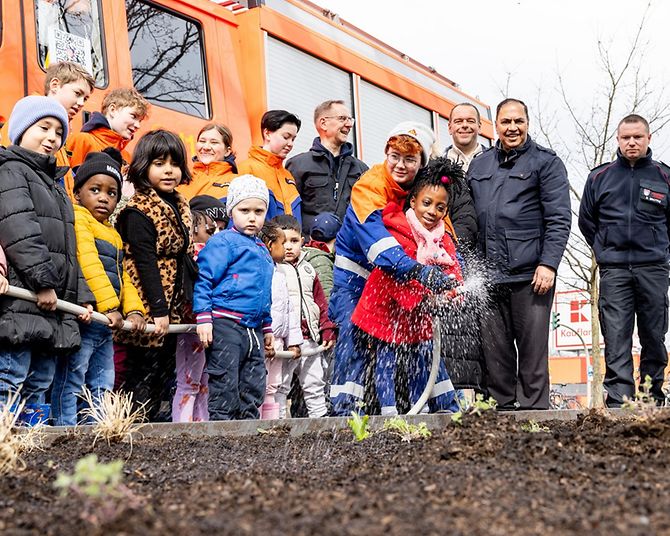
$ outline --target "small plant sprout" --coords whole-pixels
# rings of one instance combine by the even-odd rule
[[[471,409],[471,413],[476,414],[480,414],[480,413],[494,410],[497,406],[497,401],[491,397],[485,400],[483,394],[477,394],[474,402]]]
[[[650,375],[646,375],[643,383],[640,383],[639,388],[635,395],[634,399],[631,399],[624,395],[623,400],[622,409],[633,410],[647,410],[656,408],[657,404],[651,392],[652,386],[652,379]]]
[[[21,455],[38,447],[43,437],[43,426],[39,425],[18,431],[16,427],[16,423],[24,403],[19,401],[20,397],[19,393],[12,393],[4,404],[0,402],[0,475],[8,474],[16,470],[25,468],[25,462]]]
[[[528,421],[521,424],[521,430],[524,432],[531,433],[550,432],[550,429],[548,427],[540,425],[537,421],[533,420]]]
[[[403,442],[410,442],[413,440],[427,438],[431,436],[431,433],[426,424],[423,422],[417,425],[410,424],[404,419],[400,417],[395,417],[390,419],[385,420],[383,430],[388,431],[400,437]]]
[[[369,418],[368,414],[361,417],[357,412],[353,411],[351,413],[352,417],[346,421],[348,425],[352,431],[356,440],[360,442],[367,438],[370,434],[368,422]]]
[[[133,394],[129,393],[106,391],[99,400],[94,400],[92,393],[84,386],[83,398],[89,406],[82,413],[93,421],[95,435],[94,444],[101,437],[105,439],[109,445],[112,442],[128,441],[132,447],[132,436],[144,426],[140,423],[145,420],[146,412],[143,404],[133,411]]]
[[[123,473],[123,462],[118,460],[107,463],[98,462],[97,454],[91,454],[77,461],[73,474],[59,473],[53,487],[60,490],[61,496],[73,493],[81,498],[84,503],[84,507],[80,514],[82,518],[96,525],[108,523],[118,518],[122,512],[129,508],[137,508],[140,504],[140,500],[122,483]]]

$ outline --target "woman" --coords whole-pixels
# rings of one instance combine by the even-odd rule
[[[239,174],[250,174],[264,180],[270,192],[270,200],[266,220],[269,220],[280,214],[294,215],[301,223],[301,202],[294,178],[283,164],[293,147],[294,142],[301,125],[300,118],[284,110],[271,110],[264,114],[261,121],[261,129],[264,142],[262,147],[252,147],[249,152],[249,158],[239,165]]]
[[[195,147],[197,156],[192,171],[192,183],[180,185],[177,189],[189,201],[193,198],[200,195],[208,195],[225,202],[227,197],[228,185],[236,173],[235,156],[232,150],[233,137],[231,131],[224,125],[216,123],[209,123],[204,126],[198,134]]]
[[[367,277],[376,266],[400,281],[415,279],[434,292],[446,290],[452,284],[437,266],[423,266],[409,257],[385,227],[382,218],[382,211],[391,201],[402,206],[420,168],[427,164],[435,136],[428,126],[413,122],[404,122],[397,125],[388,136],[383,163],[375,165],[362,176],[352,189],[351,204],[347,210],[342,227],[337,237],[335,249],[337,253],[334,271],[334,285],[330,300],[329,317],[339,326],[339,335],[335,350],[331,395],[334,415],[349,415],[351,411],[359,411],[357,404],[364,398],[364,377],[367,360],[366,346],[360,332],[352,325],[351,317],[363,290]]]

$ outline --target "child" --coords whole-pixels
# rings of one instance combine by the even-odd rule
[[[215,232],[223,230],[227,228],[229,222],[229,218],[226,212],[226,207],[225,202],[209,195],[199,195],[192,198],[189,202],[190,207],[192,211],[197,211],[203,213],[214,222],[217,228]]]
[[[335,338],[335,328],[332,322],[328,319],[326,298],[314,268],[305,259],[305,253],[301,251],[303,241],[301,233],[301,225],[296,218],[288,215],[276,216],[274,221],[283,229],[286,235],[284,263],[278,265],[278,269],[284,273],[287,279],[290,297],[296,310],[300,311],[301,325],[304,340],[302,350],[315,350],[323,341],[323,349],[327,350],[334,346]],[[328,413],[325,396],[325,377],[322,352],[308,356],[304,356],[299,359],[283,361],[282,384],[276,396],[280,404],[280,418],[286,418],[286,399],[290,389],[294,371],[298,376],[310,418],[323,417]]]
[[[272,282],[272,305],[271,312],[275,351],[289,350],[293,352],[296,359],[300,357],[300,346],[303,341],[299,317],[291,302],[285,275],[277,269],[277,263],[283,262],[285,254],[284,243],[286,239],[284,231],[274,222],[267,222],[261,232],[261,238],[268,248],[275,265]],[[280,405],[276,399],[277,392],[282,382],[282,369],[283,359],[275,358],[268,352],[265,362],[267,370],[267,377],[265,399],[261,408],[261,420],[278,419],[280,414]]]
[[[432,295],[422,284],[414,280],[402,284],[379,268],[375,268],[371,274],[352,316],[352,322],[370,337],[370,348],[376,357],[375,384],[382,415],[397,415],[396,392],[396,364],[405,359],[408,365],[410,404],[416,403],[427,384],[432,358],[432,338],[433,330],[431,314],[437,304],[428,304],[425,299]],[[381,215],[384,224],[393,237],[400,243],[407,255],[425,265],[440,265],[444,272],[462,282],[462,277],[453,240],[453,230],[447,216],[449,203],[455,188],[461,187],[463,173],[460,167],[444,157],[430,161],[427,171],[416,179],[408,196],[405,211],[395,203],[388,204]],[[454,389],[442,360],[438,376],[429,401],[430,411],[446,410],[458,411]]]
[[[176,362],[176,389],[172,404],[172,422],[201,422],[209,420],[207,406],[208,376],[205,370],[206,360],[205,349],[196,333],[179,334],[177,339]],[[191,204],[191,214],[193,225],[191,236],[193,245],[195,261],[208,240],[213,236],[218,229],[217,225],[207,212],[194,210]],[[190,317],[187,322],[192,322]]]
[[[278,214],[286,214],[293,215],[301,221],[301,202],[295,180],[291,174],[282,164],[292,149],[296,137],[301,125],[300,119],[293,114],[284,110],[270,110],[264,114],[261,120],[261,128],[263,139],[263,147],[251,146],[248,159],[238,166],[240,174],[248,173],[258,177],[265,181],[270,193],[270,198],[267,216],[268,221]]]
[[[71,153],[70,163],[74,171],[84,161],[87,154],[93,151],[100,151],[106,147],[114,147],[120,151],[125,164],[130,163],[131,159],[130,154],[124,149],[139,129],[148,112],[149,104],[134,88],[120,88],[112,90],[106,94],[103,100],[100,113],[94,112],[89,120],[83,125],[81,132],[71,137],[67,142],[67,150]]]
[[[207,371],[209,375],[209,420],[258,419],[264,393],[266,372],[264,364],[264,352],[272,352],[273,344],[271,310],[271,291],[273,264],[267,248],[257,237],[264,223],[269,197],[268,189],[260,178],[243,175],[230,182],[227,200],[227,211],[233,222],[233,228],[214,235],[199,254],[198,261],[199,272],[194,291],[193,309],[197,319],[197,331],[200,339],[207,348]]]
[[[182,182],[188,183],[190,179],[185,147],[178,135],[167,130],[155,130],[144,135],[138,142],[128,174],[128,179],[136,191],[118,216],[116,224],[124,243],[123,266],[138,291],[146,311],[153,319],[155,331],[150,334],[119,332],[115,335],[115,341],[125,344],[125,389],[133,392],[135,401],[139,404],[146,402],[148,415],[151,420],[157,416],[163,392],[174,378],[176,337],[166,334],[170,323],[181,323],[183,314],[185,270],[189,267],[186,257],[189,253],[191,220],[188,204],[175,187]]]
[[[317,273],[327,299],[328,301],[333,285],[333,274],[335,258],[335,239],[342,225],[340,219],[333,213],[326,212],[318,215],[314,218],[310,232],[311,240],[305,245],[306,259],[315,269]]]
[[[208,123],[200,131],[196,139],[196,160],[192,169],[193,181],[187,186],[180,186],[179,191],[189,200],[196,196],[207,195],[223,201],[225,203],[229,183],[238,171],[235,162],[235,155],[232,150],[233,137],[230,129],[223,124],[215,123]]]
[[[45,77],[44,90],[46,96],[54,99],[62,105],[67,112],[70,123],[83,108],[94,89],[95,79],[82,67],[75,63],[62,61],[51,65],[47,68]],[[61,184],[70,198],[74,202],[73,190],[74,180],[72,172],[68,170]],[[57,165],[70,167],[70,160],[66,148],[62,147],[56,154]]]
[[[100,400],[104,392],[114,387],[114,360],[112,329],[121,329],[125,316],[135,330],[143,330],[145,325],[143,305],[136,290],[122,266],[123,243],[119,234],[109,222],[108,218],[115,210],[121,190],[121,154],[111,147],[102,152],[89,153],[77,173],[73,191],[77,204],[75,208],[75,229],[77,245],[77,257],[84,276],[96,300],[96,310],[108,316],[110,326],[95,323],[80,326],[82,340],[80,349],[72,356],[59,356],[51,395],[53,424],[59,426],[73,426],[77,424],[78,398],[84,385],[90,389],[94,400]]]
[[[48,419],[49,408],[44,396],[53,379],[57,355],[70,353],[78,348],[81,341],[77,317],[56,311],[56,298],[79,304],[94,304],[94,298],[82,277],[77,260],[73,209],[65,193],[56,182],[65,170],[56,167],[55,153],[61,148],[68,131],[68,120],[66,110],[53,99],[41,96],[30,96],[17,101],[9,121],[9,138],[14,145],[0,152],[0,244],[7,257],[9,284],[30,290],[37,294],[37,303],[1,296],[0,304],[0,403],[21,387],[21,396],[26,403],[25,414],[36,418],[32,423]],[[88,306],[89,313],[80,316],[80,320],[89,321],[92,308]]]

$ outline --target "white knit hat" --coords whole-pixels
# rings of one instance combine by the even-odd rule
[[[236,177],[230,182],[227,195],[226,206],[227,214],[230,216],[234,207],[241,202],[247,199],[253,198],[262,200],[267,206],[269,203],[269,191],[264,181],[252,175],[248,174]]]
[[[395,126],[388,135],[387,139],[398,136],[403,135],[409,136],[413,138],[421,145],[422,151],[422,166],[426,165],[430,157],[432,145],[436,142],[436,138],[434,132],[426,125],[413,121],[404,121]]]

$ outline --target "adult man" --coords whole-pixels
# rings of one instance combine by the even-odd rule
[[[518,99],[505,99],[498,106],[496,112],[496,130],[499,138],[495,146],[485,151],[470,163],[468,177],[479,225],[479,245],[490,267],[493,286],[488,307],[482,318],[482,337],[489,393],[503,409],[547,409],[549,405],[548,345],[549,316],[554,292],[555,276],[569,236],[571,220],[567,173],[564,165],[554,152],[538,145],[528,135],[528,113],[526,105]]]
[[[333,212],[343,221],[351,195],[351,187],[369,167],[353,155],[353,145],[347,139],[354,123],[354,119],[343,100],[328,100],[317,106],[314,113],[314,123],[319,136],[314,139],[311,149],[288,160],[286,166],[296,180],[296,184],[302,200],[302,214],[303,232],[309,233],[312,222],[317,215],[324,212]]]
[[[636,315],[641,346],[640,367],[641,382],[649,375],[652,381],[651,394],[659,404],[665,399],[661,388],[667,363],[667,354],[664,339],[668,326],[668,298],[670,207],[668,200],[670,167],[653,160],[649,145],[651,138],[648,122],[641,116],[633,114],[622,118],[617,131],[618,148],[616,161],[598,166],[590,173],[585,186],[579,213],[579,227],[589,245],[593,248],[600,271],[600,320],[605,341],[606,372],[604,386],[607,393],[607,407],[620,407],[625,397],[633,399],[635,392],[632,353],[632,335]]]

